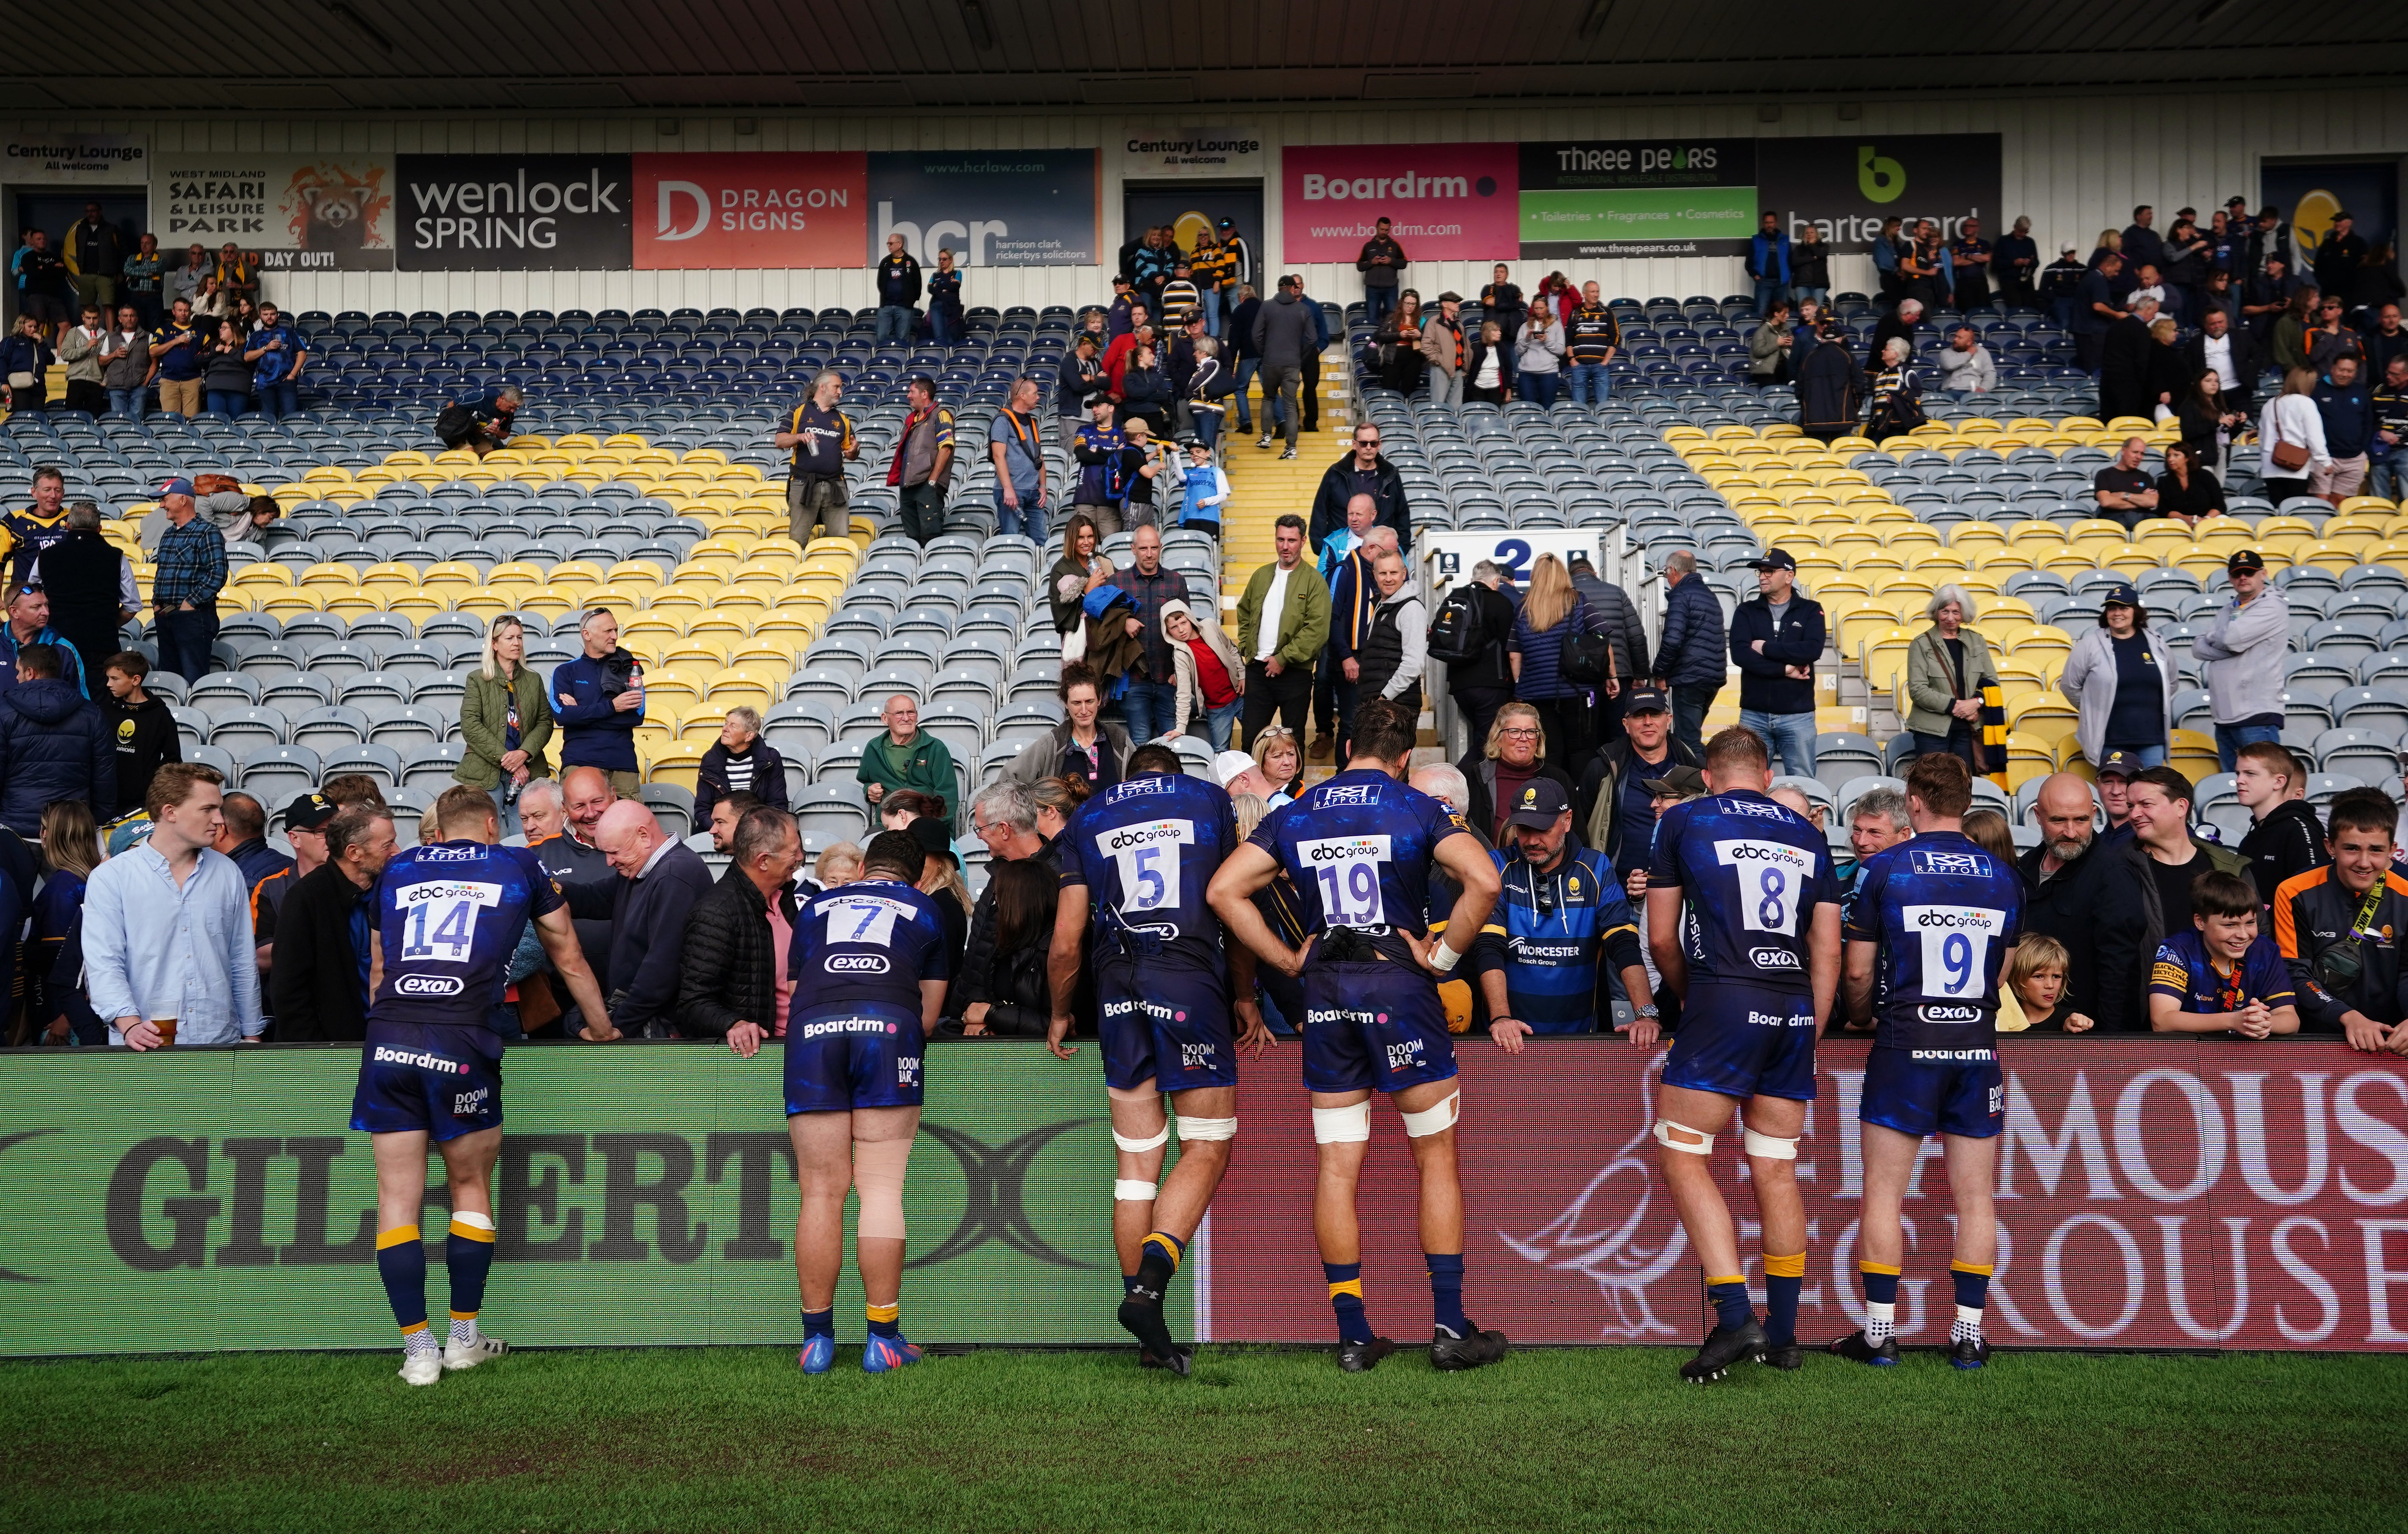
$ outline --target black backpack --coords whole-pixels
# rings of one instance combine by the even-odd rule
[[[1613,677],[1612,642],[1607,635],[1576,630],[1566,637],[1560,647],[1559,673],[1563,681],[1581,686],[1599,686]]]
[[[1441,602],[1429,624],[1426,636],[1428,658],[1455,667],[1483,658],[1489,645],[1483,637],[1479,607],[1474,595],[1475,583],[1468,583],[1455,589]]]

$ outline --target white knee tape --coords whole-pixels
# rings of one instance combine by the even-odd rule
[[[1668,1148],[1703,1156],[1711,1154],[1716,1136],[1659,1118],[1654,1125],[1654,1135],[1657,1141]],[[1673,1130],[1698,1137],[1696,1143],[1674,1140],[1671,1136]]]
[[[1406,1134],[1410,1138],[1423,1138],[1452,1128],[1459,1117],[1460,1093],[1456,1091],[1428,1109],[1400,1114]]]
[[[1155,1199],[1157,1191],[1155,1183],[1144,1180],[1131,1179],[1117,1179],[1112,1185],[1114,1201],[1136,1202],[1150,1202]]]
[[[857,1232],[861,1238],[902,1240],[907,1234],[903,1197],[906,1168],[912,1141],[899,1140],[871,1142],[855,1140],[853,1148],[853,1182],[859,1203]]]
[[[1330,1109],[1314,1108],[1312,1111],[1314,1139],[1318,1144],[1345,1143],[1369,1141],[1370,1131],[1370,1105],[1367,1100],[1351,1106]]]
[[[1167,1144],[1169,1137],[1169,1129],[1167,1124],[1164,1128],[1148,1138],[1140,1139],[1125,1136],[1115,1130],[1112,1136],[1117,1148],[1123,1152],[1130,1154],[1142,1154],[1160,1149]]]
[[[1751,1128],[1744,1128],[1743,1144],[1745,1154],[1754,1157],[1794,1161],[1797,1157],[1799,1139],[1785,1139],[1760,1133]]]
[[[1193,1117],[1182,1114],[1176,1118],[1179,1138],[1183,1142],[1192,1141],[1230,1140],[1237,1133],[1238,1120],[1234,1117],[1213,1118]]]

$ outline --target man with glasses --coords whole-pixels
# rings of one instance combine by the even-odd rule
[[[1315,495],[1309,525],[1310,548],[1317,559],[1327,537],[1347,525],[1347,509],[1356,495],[1369,495],[1377,511],[1372,525],[1394,529],[1400,552],[1410,553],[1411,525],[1410,509],[1400,472],[1381,454],[1382,437],[1377,425],[1366,422],[1354,427],[1351,449],[1326,470]]]
[[[1514,850],[1491,852],[1503,885],[1498,904],[1469,958],[1489,1007],[1491,1039],[1510,1052],[1519,1053],[1526,1035],[1593,1033],[1612,1014],[1603,962],[1610,961],[1632,998],[1652,996],[1641,955],[1636,920],[1603,854],[1579,845],[1571,834],[1572,807],[1558,782],[1537,777],[1526,784],[1504,818]],[[1641,1001],[1638,1016],[1656,1017],[1653,1001]]]

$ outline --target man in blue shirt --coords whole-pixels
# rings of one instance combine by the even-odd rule
[[[835,1358],[833,1304],[843,1252],[843,1209],[849,1188],[861,1196],[854,1249],[867,1311],[864,1372],[886,1372],[918,1361],[923,1352],[899,1332],[899,1291],[905,1254],[904,1180],[923,1102],[924,1042],[941,1012],[950,979],[944,925],[934,903],[914,886],[925,856],[910,832],[888,830],[870,839],[860,880],[824,891],[796,912],[788,958],[796,1000],[785,1032],[784,1093],[802,1206],[797,1226],[797,1273],[806,1338],[797,1364],[807,1375],[828,1371]],[[730,1048],[748,1058],[758,1049],[760,1028],[739,1025],[729,1033]]]
[[[585,615],[579,628],[584,654],[555,668],[552,681],[555,719],[563,729],[562,769],[587,765],[609,772],[612,788],[620,797],[635,797],[641,788],[633,736],[645,721],[641,662],[619,646],[619,624],[609,609],[595,609]]]
[[[1797,1147],[1814,1092],[1813,1045],[1832,1006],[1840,972],[1840,897],[1827,840],[1806,819],[1768,797],[1771,764],[1762,738],[1735,725],[1712,738],[1703,757],[1708,796],[1672,806],[1658,825],[1647,883],[1649,945],[1665,984],[1682,1001],[1681,1023],[1663,1069],[1655,1128],[1666,1177],[1703,1270],[1717,1324],[1681,1376],[1697,1383],[1721,1378],[1732,1364],[1751,1357],[1788,1369],[1800,1365],[1794,1329],[1807,1252],[1805,1211],[1794,1174]],[[1716,1137],[1744,1103],[1744,1148],[1762,1227],[1768,1315],[1759,1326],[1747,1292],[1735,1228],[1709,1161]],[[1633,1043],[1652,1048],[1659,1028],[1643,1017],[1630,1029]]]
[[[1995,1049],[2000,977],[2021,932],[2025,894],[2020,873],[1962,835],[1962,819],[1972,804],[1970,767],[1952,754],[1917,757],[1906,776],[1914,838],[1866,861],[1847,929],[1846,1009],[1851,1021],[1876,1030],[1858,1104],[1865,1183],[1858,1253],[1868,1315],[1864,1328],[1832,1343],[1832,1352],[1860,1363],[1896,1365],[1895,1302],[1904,1248],[1900,1209],[1928,1135],[1942,1134],[1956,1219],[1952,1276],[1956,1297],[1950,1360],[1958,1369],[1981,1369],[1989,1355],[1980,1326],[1999,1240],[1992,1197],[2005,1097]]]
[[[1163,1318],[1163,1297],[1226,1171],[1234,1132],[1238,1049],[1260,1053],[1273,1042],[1254,1002],[1254,954],[1236,947],[1224,953],[1220,924],[1207,904],[1207,890],[1239,839],[1228,795],[1210,782],[1185,775],[1175,750],[1149,744],[1130,753],[1125,778],[1082,805],[1060,837],[1061,887],[1048,966],[1054,1004],[1048,1048],[1064,1059],[1092,919],[1092,973],[1117,1160],[1112,1225],[1125,1283],[1119,1323],[1140,1340],[1141,1364],[1188,1373],[1188,1353],[1175,1346]],[[1167,1092],[1177,1117],[1182,1154],[1169,1180],[1156,1191],[1168,1132],[1161,1099]]]
[[[375,895],[382,975],[369,1014],[350,1127],[371,1134],[378,1185],[377,1267],[406,1343],[402,1378],[422,1386],[504,1354],[506,1344],[481,1335],[477,1321],[496,1240],[490,1182],[502,1137],[500,1025],[509,963],[530,919],[552,967],[588,1019],[609,1030],[604,1003],[582,957],[558,889],[528,849],[501,847],[494,802],[484,790],[456,784],[439,797],[434,810],[443,840],[397,853],[386,865]],[[451,1281],[451,1327],[440,1343],[429,1327],[424,1295],[427,1262],[419,1225],[430,1137],[443,1160],[452,1196],[446,1263]]]
[[[260,324],[251,335],[243,357],[254,366],[254,382],[262,413],[272,421],[298,413],[297,381],[309,354],[299,334],[283,321],[275,303],[264,301],[258,307]]]
[[[1349,1372],[1373,1368],[1395,1345],[1372,1333],[1363,1303],[1355,1191],[1370,1132],[1370,1096],[1384,1091],[1398,1111],[1421,1179],[1420,1230],[1433,1291],[1432,1362],[1441,1369],[1472,1369],[1502,1359],[1507,1340],[1471,1325],[1463,1311],[1463,1208],[1452,1130],[1460,1108],[1453,1045],[1437,987],[1485,924],[1500,886],[1495,864],[1459,814],[1402,782],[1418,733],[1415,716],[1388,700],[1373,698],[1356,710],[1354,754],[1346,768],[1268,816],[1212,880],[1208,898],[1231,936],[1277,970],[1304,981],[1304,1082],[1311,1093],[1320,1168],[1314,1197],[1314,1229],[1340,1334],[1340,1363]],[[1275,938],[1251,898],[1285,871],[1295,887],[1309,941],[1298,951]],[[1425,916],[1433,863],[1456,880],[1461,890],[1442,938],[1432,939]]]
[[[1656,1018],[1633,915],[1603,854],[1580,846],[1571,834],[1572,806],[1559,784],[1547,778],[1533,778],[1504,819],[1516,843],[1512,856],[1501,849],[1491,853],[1500,874],[1501,896],[1472,953],[1487,1003],[1492,1039],[1517,1054],[1526,1035],[1595,1033],[1611,1015],[1611,996],[1604,986],[1606,962],[1618,970],[1641,1019]]]

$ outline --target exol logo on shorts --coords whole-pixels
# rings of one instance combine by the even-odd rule
[[[407,1050],[380,1045],[374,1049],[372,1057],[375,1063],[407,1066],[446,1074],[466,1074],[469,1068],[466,1063],[454,1061],[425,1052]]]
[[[464,989],[464,982],[459,977],[418,975],[405,975],[397,978],[394,984],[395,995],[424,996],[448,996],[460,995]]]
[[[455,1094],[452,1112],[454,1117],[469,1117],[480,1114],[485,1111],[485,1103],[491,1093],[491,1088],[481,1086],[467,1092]]]
[[[824,968],[828,973],[857,973],[881,974],[888,972],[891,967],[889,959],[882,954],[833,954],[824,960]]]
[[[1931,1023],[1969,1023],[1981,1021],[1985,1011],[1978,1007],[1934,1005],[1927,1005],[1920,1008],[1917,1014],[1921,1021]]]
[[[1760,947],[1750,951],[1749,957],[1751,962],[1759,968],[1780,969],[1798,969],[1803,967],[1799,956],[1788,948]]]

